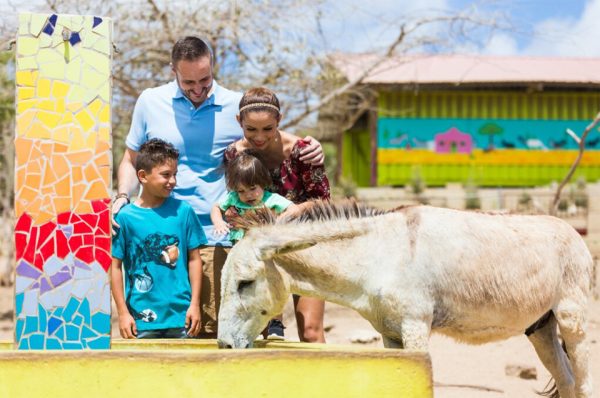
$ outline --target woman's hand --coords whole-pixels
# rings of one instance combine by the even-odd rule
[[[300,151],[300,160],[313,166],[319,166],[323,165],[324,161],[324,156],[322,147],[320,142],[310,136],[306,136],[302,140],[309,145]]]

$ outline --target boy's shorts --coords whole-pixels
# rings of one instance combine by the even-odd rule
[[[218,317],[218,311],[220,306],[221,274],[222,269],[228,254],[231,248],[219,246],[202,246],[199,248],[203,271],[202,274],[201,297],[201,326],[199,338],[216,338],[218,329],[217,323]]]
[[[138,331],[137,338],[142,339],[149,338],[147,339],[170,338],[174,339],[181,338],[188,338],[187,330],[184,326],[183,328],[170,328],[162,329],[146,330]]]

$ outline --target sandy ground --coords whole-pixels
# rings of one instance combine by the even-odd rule
[[[457,343],[443,336],[432,335],[430,349],[433,367],[435,394],[435,398],[480,398],[511,397],[528,398],[539,397],[535,392],[543,389],[550,376],[537,357],[532,347],[524,335],[501,342],[478,346],[471,346]],[[381,339],[369,323],[352,310],[327,302],[325,319],[326,339],[330,344],[362,344],[367,346],[382,347]],[[592,301],[590,307],[589,329],[590,351],[590,366],[596,386],[600,386],[600,302]],[[0,340],[11,340],[13,336],[13,288],[0,287]],[[286,327],[286,338],[297,341],[297,332],[290,302],[283,317]],[[533,369],[537,374],[537,378],[527,379],[507,374],[506,368],[513,366]],[[119,335],[113,319],[113,336]],[[371,341],[367,343],[357,343],[356,340]]]

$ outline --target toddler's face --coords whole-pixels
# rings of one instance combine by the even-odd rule
[[[257,185],[247,186],[240,184],[237,188],[236,192],[238,193],[240,200],[244,203],[254,206],[258,205],[262,201],[264,194],[264,189]]]

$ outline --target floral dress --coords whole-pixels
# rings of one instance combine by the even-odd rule
[[[268,190],[279,194],[296,204],[304,202],[311,199],[321,199],[328,200],[330,197],[330,186],[323,166],[315,166],[305,163],[300,160],[300,151],[309,144],[299,139],[294,145],[290,157],[283,160],[280,167],[269,170],[274,184]],[[225,148],[224,159],[225,163],[237,157],[238,153],[234,143]]]

